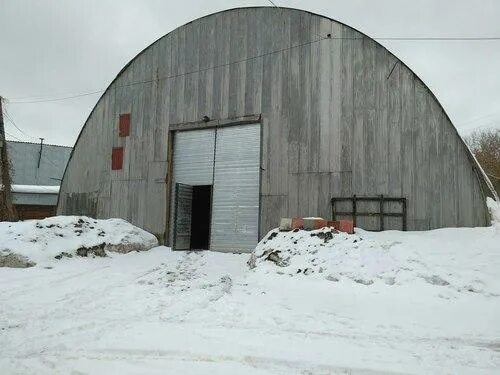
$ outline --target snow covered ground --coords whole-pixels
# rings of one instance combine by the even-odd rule
[[[326,241],[322,231],[278,233],[257,248],[253,270],[248,267],[249,256],[208,252],[174,252],[163,246],[145,252],[113,253],[104,258],[48,258],[33,267],[24,269],[0,268],[0,373],[5,374],[102,373],[137,374],[499,374],[500,363],[500,229],[490,228],[435,229],[427,232],[396,232],[371,233],[359,230],[353,236],[335,233]],[[280,266],[259,256],[272,248],[289,260]]]

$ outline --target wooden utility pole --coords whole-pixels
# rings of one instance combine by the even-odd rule
[[[12,203],[11,184],[10,167],[5,136],[3,116],[3,99],[0,95],[0,221],[14,221],[16,218],[14,209]]]

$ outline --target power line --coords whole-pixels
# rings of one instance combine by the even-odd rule
[[[244,62],[293,49],[322,41],[327,39],[334,40],[359,40],[366,39],[368,36],[357,36],[351,37],[338,36],[328,35],[317,39],[262,54],[238,60],[188,72],[141,81],[132,82],[119,86],[115,88],[120,88],[127,87],[139,84],[151,83],[156,81],[181,77],[235,64]],[[374,37],[373,40],[398,41],[500,41],[500,37]],[[10,101],[10,104],[25,104],[38,103],[53,102],[73,99],[105,92],[106,89],[98,90],[60,97],[40,99],[26,101],[21,99],[18,101]],[[267,0],[276,7],[279,8],[272,0]]]
[[[19,127],[16,124],[10,115],[5,108],[4,110],[4,114],[5,114],[8,121],[18,130],[26,136],[33,139],[40,139],[30,135],[25,132]],[[42,153],[41,157],[51,164],[56,167],[59,167],[44,155]],[[6,132],[9,136],[21,142],[23,142],[24,141],[19,138],[14,136],[13,135]]]
[[[9,101],[20,101],[29,100],[44,99],[52,97],[55,98],[67,96],[72,95],[87,94],[92,93],[98,91],[96,90],[83,90],[79,93],[75,93],[66,91],[50,93],[51,94],[44,94],[21,97],[11,97],[10,96]]]
[[[50,159],[45,155],[42,152],[41,158],[53,166],[57,168],[59,168],[61,167],[57,165]],[[19,138],[5,131],[5,134],[17,141],[25,143],[26,141]],[[29,142],[28,143],[32,144],[36,144],[37,143]]]
[[[14,139],[18,141],[22,142],[24,141],[19,138],[13,135],[6,131],[5,130],[5,134]]]
[[[244,62],[268,56],[274,54],[316,43],[326,39],[331,39],[331,36],[325,36],[317,39],[276,50],[264,53],[250,57],[209,67],[187,72],[140,81],[132,82],[115,87],[120,88],[128,87],[140,84],[152,83],[153,82],[163,80],[178,78],[189,75],[203,72]],[[70,99],[94,94],[106,91],[104,90],[97,91],[53,99],[30,101],[10,101],[9,104],[23,104],[47,102]]]
[[[380,40],[385,40],[418,41],[496,41],[500,40],[500,37],[376,37],[371,39]]]
[[[21,133],[26,137],[29,138],[34,139],[38,139],[34,137],[27,134],[20,129],[11,119],[12,118],[6,117],[7,121],[12,125]]]
[[[268,0],[269,4],[270,3],[275,7],[279,8],[279,6],[272,0]]]
[[[17,125],[12,118],[8,112],[6,108],[4,109],[4,113],[5,115],[7,120],[20,132],[29,138],[37,139],[37,138],[30,135],[25,132],[19,127]]]
[[[10,123],[16,127],[16,129],[28,137],[35,139],[41,139],[31,136],[23,131],[20,127],[17,126],[12,118],[5,108],[4,109],[4,113],[7,119]],[[46,161],[54,166],[54,167],[59,168],[59,166],[57,165],[51,160],[47,157],[45,155],[41,154],[41,158],[42,158]],[[5,131],[5,133],[16,140],[22,142],[26,142],[21,139]]]
[[[8,103],[15,104],[21,104],[36,103],[49,102],[53,102],[65,100],[82,97],[86,96],[93,95],[104,92],[106,90],[97,90],[95,91],[82,93],[63,97],[44,99],[25,101],[23,99],[19,99],[19,101],[11,101]]]

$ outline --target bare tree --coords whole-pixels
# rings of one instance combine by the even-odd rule
[[[3,117],[3,99],[0,95],[0,221],[12,221],[16,220],[16,215],[14,207],[12,203],[11,186],[11,167],[7,151],[7,146],[5,136]]]
[[[475,156],[483,169],[490,179],[496,191],[500,196],[500,129],[492,129],[488,130],[479,130],[472,133],[466,140]]]
[[[14,206],[12,203],[12,196],[10,191],[11,184],[11,180],[10,176],[12,170],[10,161],[7,159],[7,155],[3,155],[0,159],[2,159],[0,162],[0,221],[17,221],[17,216],[16,211]],[[4,147],[0,148],[2,154],[6,148],[4,143]],[[8,185],[8,188],[3,188]]]

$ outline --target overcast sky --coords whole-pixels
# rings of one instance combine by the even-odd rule
[[[14,101],[52,98],[105,89],[125,64],[141,50],[163,35],[185,23],[205,15],[225,9],[243,6],[270,5],[268,1],[206,0],[169,1],[165,0],[59,0],[0,0],[0,94],[9,100],[6,106],[11,118],[25,134],[6,121],[7,139],[31,140],[44,136],[46,143],[73,145],[84,122],[101,94],[53,102],[21,104]],[[463,136],[477,128],[500,127],[500,40],[494,41],[381,41],[385,45],[419,75],[435,94]],[[364,0],[275,0],[280,6],[304,9],[330,17],[354,27],[372,37],[500,37],[500,0]]]

